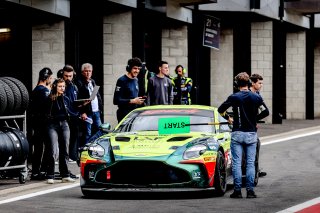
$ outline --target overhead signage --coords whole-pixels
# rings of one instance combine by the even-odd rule
[[[210,16],[204,16],[204,21],[203,40],[203,46],[205,46],[216,49],[219,49],[220,35],[220,20],[214,17]]]

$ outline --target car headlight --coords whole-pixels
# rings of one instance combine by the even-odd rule
[[[88,153],[91,157],[96,158],[100,158],[104,156],[105,152],[105,150],[101,145],[97,144],[94,144],[88,147]]]
[[[217,151],[219,148],[219,144],[215,138],[208,138],[207,140],[207,144],[210,150]]]
[[[184,152],[183,157],[185,159],[190,159],[197,158],[203,154],[207,149],[207,146],[202,144],[197,144],[199,145],[195,145],[189,148]]]

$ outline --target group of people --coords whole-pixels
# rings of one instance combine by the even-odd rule
[[[259,92],[263,84],[263,77],[257,73],[250,76],[245,72],[241,72],[235,77],[234,86],[236,91],[227,98],[218,108],[219,113],[232,124],[231,142],[232,170],[234,182],[234,192],[229,196],[232,198],[242,198],[241,188],[242,186],[242,156],[245,152],[246,168],[246,182],[247,198],[256,198],[257,196],[254,191],[255,165],[258,140],[257,131],[257,122],[269,115],[269,111]],[[146,105],[178,104],[187,105],[191,104],[190,94],[192,87],[192,79],[185,76],[185,70],[182,65],[178,65],[175,70],[177,77],[171,78],[169,74],[169,64],[165,61],[160,61],[158,65],[158,69],[154,75],[150,74],[145,66],[139,58],[133,58],[128,60],[126,68],[127,73],[119,78],[116,84],[113,103],[118,106],[117,117],[118,123],[131,111],[136,108]],[[231,107],[232,109],[232,116],[226,111]]]
[[[43,68],[39,73],[39,80],[31,95],[30,112],[32,116],[33,134],[31,141],[33,146],[32,169],[31,179],[41,179],[46,178],[48,183],[54,183],[55,160],[59,159],[59,170],[63,182],[75,182],[68,169],[68,159],[78,161],[78,148],[86,144],[102,124],[101,118],[102,108],[102,100],[99,92],[93,99],[89,99],[96,84],[92,77],[92,64],[86,63],[81,66],[81,76],[75,80],[76,74],[72,66],[68,65],[58,72],[58,78],[53,81],[53,72],[48,68]],[[235,77],[234,85],[237,91],[230,95],[218,108],[219,113],[232,124],[231,142],[232,170],[234,182],[234,191],[229,197],[234,198],[241,198],[242,176],[241,164],[243,152],[245,153],[246,163],[246,182],[247,198],[257,198],[254,189],[255,167],[255,159],[258,139],[257,132],[257,121],[269,116],[269,111],[259,92],[263,84],[262,75],[256,74],[250,76],[244,71]],[[113,99],[113,103],[118,106],[117,115],[118,123],[131,111],[139,107],[147,105],[169,105],[173,104],[190,105],[191,101],[190,93],[192,88],[192,79],[185,76],[186,71],[182,65],[178,65],[175,70],[177,76],[172,78],[169,74],[169,66],[167,61],[160,61],[155,73],[148,70],[145,64],[138,57],[127,60],[126,73],[117,80]],[[226,111],[232,107],[232,116]]]
[[[38,82],[31,94],[30,102],[28,111],[29,111],[32,127],[32,135],[30,141],[32,145],[32,169],[31,180],[40,180],[47,179],[47,183],[53,184],[55,177],[55,164],[57,160],[59,164],[59,171],[63,182],[74,182],[76,177],[68,170],[68,161],[79,161],[78,149],[86,144],[94,133],[101,126],[102,100],[99,93],[91,100],[89,98],[96,84],[92,77],[93,68],[91,64],[86,63],[81,66],[81,76],[76,79],[76,72],[72,66],[67,65],[57,72],[57,77],[54,81],[53,71],[47,67],[40,70]]]
[[[175,70],[177,77],[172,78],[169,73],[169,64],[165,61],[160,61],[158,64],[158,69],[154,72],[148,71],[145,64],[139,58],[135,57],[136,58],[129,59],[126,68],[126,73],[117,80],[114,96],[113,103],[118,106],[117,115],[118,123],[131,111],[136,108],[147,105],[160,105],[162,104],[167,105],[178,104],[191,105],[191,100],[190,94],[192,87],[192,79],[185,76],[186,71],[182,65],[178,65]]]
[[[256,156],[258,140],[257,131],[257,121],[261,120],[269,115],[269,111],[259,92],[263,84],[263,79],[261,75],[257,74],[252,74],[251,77],[245,72],[241,72],[235,77],[234,86],[238,91],[230,95],[218,108],[219,113],[232,124],[231,143],[232,166],[232,170],[234,186],[234,190],[230,197],[233,198],[243,198],[241,190],[242,186],[242,157],[245,153],[246,169],[246,184],[247,198],[256,198],[257,196],[254,191],[255,167]],[[232,109],[232,116],[226,111],[231,107]]]

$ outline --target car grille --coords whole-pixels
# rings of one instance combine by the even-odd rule
[[[182,183],[192,181],[187,171],[168,165],[162,162],[154,161],[120,161],[112,166],[98,172],[96,176],[96,182],[119,184],[132,184],[136,185],[157,184],[163,184]]]

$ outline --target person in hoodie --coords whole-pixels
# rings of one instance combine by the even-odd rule
[[[75,180],[70,177],[70,173],[68,168],[68,164],[69,156],[68,152],[70,136],[70,131],[68,122],[69,118],[68,108],[70,107],[70,99],[64,95],[65,89],[65,82],[62,78],[57,78],[53,83],[51,92],[47,100],[47,130],[49,139],[46,145],[48,149],[48,156],[46,156],[48,163],[47,172],[46,176],[48,184],[54,184],[55,159],[58,154],[59,158],[59,171],[62,178],[62,182],[75,182]],[[55,148],[58,143],[59,150],[57,154]]]

